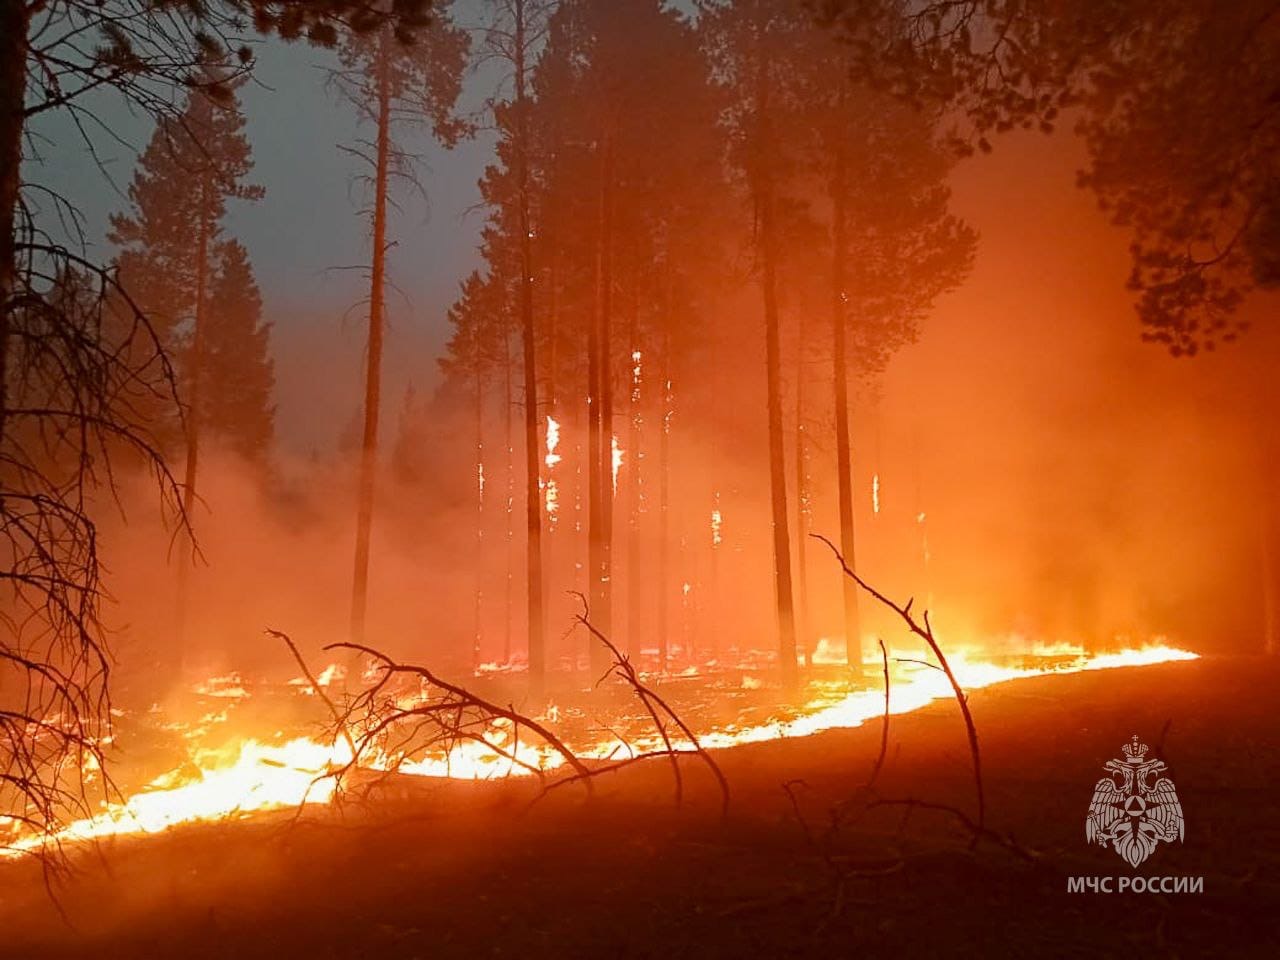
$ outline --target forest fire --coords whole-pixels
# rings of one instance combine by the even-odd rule
[[[51,835],[13,834],[0,850],[0,856],[19,856],[56,845],[123,835],[156,833],[183,824],[242,818],[258,812],[332,803],[338,783],[331,773],[352,763],[352,744],[340,735],[327,742],[302,735],[276,743],[249,737],[230,736],[220,728],[229,721],[227,710],[204,718],[193,729],[176,722],[168,725],[189,741],[187,759],[127,796],[102,802],[102,813],[67,824]],[[885,708],[883,685],[850,691],[848,681],[830,680],[811,682],[804,704],[783,716],[760,721],[747,718],[695,732],[703,747],[716,750],[779,739],[808,736],[837,728],[852,728],[883,715]],[[1038,646],[1016,663],[957,653],[950,657],[952,669],[968,691],[1022,678],[1147,665],[1194,659],[1196,654],[1158,643],[1092,655],[1073,645]],[[401,776],[485,780],[556,770],[565,762],[553,749],[533,744],[516,744],[515,760],[505,752],[512,749],[510,724],[498,719],[483,733],[486,742],[457,742],[447,751],[394,761],[394,770]],[[952,694],[937,668],[905,655],[895,656],[888,709],[891,716],[913,711]],[[603,760],[625,751],[647,751],[661,746],[658,734],[646,729],[642,716],[610,717],[610,739],[570,744],[579,758]],[[211,678],[194,686],[193,693],[237,702],[250,696],[240,675]],[[362,768],[375,772],[393,768],[389,757],[376,755],[361,759]],[[316,677],[326,687],[343,671],[332,663]],[[302,696],[314,696],[314,688],[301,679],[289,683]],[[752,673],[737,671],[746,687],[759,686]]]
[[[0,0],[0,960],[214,956],[244,959],[519,956],[523,960],[1110,954],[1280,956],[1249,941],[1279,891],[1280,602],[1280,11],[1275,0],[1155,4],[1054,0]],[[1102,898],[1125,882],[1161,896]]]

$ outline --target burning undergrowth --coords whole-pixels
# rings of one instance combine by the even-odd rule
[[[878,664],[864,679],[852,678],[843,663],[811,662],[800,694],[786,702],[766,654],[745,652],[734,660],[658,673],[642,672],[619,652],[604,679],[581,672],[554,673],[541,708],[529,707],[522,671],[482,669],[457,684],[417,665],[399,663],[370,650],[362,651],[363,677],[348,677],[344,662],[356,662],[349,649],[328,650],[318,670],[282,635],[275,635],[295,653],[300,674],[287,679],[234,673],[202,679],[161,704],[115,709],[113,736],[104,746],[112,761],[110,782],[93,769],[84,777],[98,814],[65,822],[46,835],[22,829],[17,823],[0,824],[0,854],[16,856],[108,836],[153,833],[185,823],[249,817],[271,810],[333,808],[338,801],[373,797],[386,786],[427,782],[423,778],[483,780],[538,777],[545,790],[580,783],[639,762],[670,762],[678,801],[683,765],[702,761],[719,777],[714,750],[859,725],[884,713],[887,704]],[[960,648],[947,656],[955,676],[966,691],[1029,676],[1155,663],[1195,656],[1157,641],[1101,654],[1068,645],[1031,646],[993,657]],[[905,713],[953,695],[946,676],[917,650],[891,650],[889,714]]]

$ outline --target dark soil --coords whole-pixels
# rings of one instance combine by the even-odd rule
[[[1280,665],[1262,661],[1203,661],[1024,680],[976,692],[971,701],[981,737],[991,825],[1034,856],[1033,863],[992,842],[970,849],[969,834],[946,812],[854,805],[855,817],[833,837],[827,827],[832,804],[857,795],[879,751],[880,724],[718,753],[734,792],[730,817],[722,823],[713,782],[694,760],[687,763],[687,802],[675,810],[669,769],[659,760],[599,782],[593,801],[572,787],[530,806],[535,784],[411,783],[343,816],[274,817],[182,829],[151,838],[123,838],[75,855],[75,874],[55,887],[62,919],[33,864],[0,865],[0,958],[307,958],[588,957],[723,958],[933,956],[1131,957],[1136,956],[1280,957],[1280,799]],[[1186,815],[1186,842],[1162,845],[1136,872],[1109,850],[1084,843],[1085,812],[1103,764],[1135,732],[1168,763]],[[894,718],[879,794],[974,808],[968,751],[955,703]],[[1068,876],[1203,876],[1203,894],[1069,893]],[[782,787],[790,781],[801,819]]]

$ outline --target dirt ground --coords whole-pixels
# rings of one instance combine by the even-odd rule
[[[119,839],[77,855],[75,874],[56,888],[62,918],[31,864],[0,866],[0,958],[294,958],[600,957],[719,958],[945,956],[1280,956],[1280,715],[1280,667],[1270,661],[1212,660],[1017,681],[973,693],[971,701],[981,739],[991,827],[1012,834],[1034,863],[989,843],[970,851],[967,834],[946,813],[855,804],[852,820],[834,837],[825,829],[832,804],[856,796],[879,750],[880,724],[717,753],[733,789],[731,814],[722,822],[713,781],[690,761],[685,805],[674,808],[669,769],[659,761],[600,782],[591,801],[573,787],[530,806],[534,784],[414,783],[342,818],[311,815],[298,822],[280,816],[182,829],[158,837]],[[1103,766],[1135,732],[1167,762],[1186,816],[1186,842],[1162,845],[1138,870],[1084,839],[1085,813]],[[973,789],[964,734],[954,702],[891,720],[888,760],[878,785],[881,796],[947,803],[973,811]],[[1203,876],[1203,894],[1068,893],[1068,876]],[[782,787],[789,782],[800,816]]]

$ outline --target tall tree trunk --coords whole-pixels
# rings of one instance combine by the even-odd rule
[[[589,338],[589,375],[592,382],[590,405],[592,448],[589,453],[594,474],[590,481],[589,558],[591,573],[590,614],[594,625],[607,636],[611,629],[611,555],[613,508],[613,461],[611,361],[612,263],[611,142],[606,133],[600,148],[599,223],[596,254],[596,313]],[[607,667],[608,655],[603,645],[589,639],[589,661],[593,675],[598,675]]]
[[[381,369],[383,349],[387,195],[389,174],[391,103],[389,69],[389,35],[385,27],[379,37],[377,92],[377,122],[369,326],[366,368],[363,433],[357,507],[357,523],[352,592],[350,635],[353,643],[363,643],[365,637],[368,591],[371,527],[375,496],[381,385]]]
[[[789,508],[786,491],[785,439],[782,419],[780,338],[776,286],[775,244],[771,188],[767,188],[761,201],[762,279],[766,337],[767,401],[775,579],[779,629],[779,656],[784,689],[793,693],[797,686],[796,643],[788,516]]]
[[[479,666],[482,656],[483,636],[484,535],[485,507],[484,439],[484,419],[483,415],[484,397],[483,379],[479,369],[480,363],[477,350],[476,363],[477,367],[474,383],[474,435],[476,466],[477,499],[476,504],[475,555],[474,635],[473,640],[473,669]]]
[[[846,312],[845,267],[847,255],[847,217],[844,198],[846,186],[846,158],[838,148],[830,188],[833,213],[832,272],[831,306],[832,310],[833,361],[838,497],[842,554],[847,565],[856,571],[848,382],[846,338]],[[850,578],[842,576],[843,605],[846,657],[849,669],[860,676],[862,669],[862,651],[859,622],[857,585]]]
[[[30,20],[30,4],[23,2],[0,2],[0,443],[4,439],[8,411],[7,372],[9,365],[10,313],[17,271],[16,220],[20,186],[27,62],[27,38]]]
[[[544,597],[542,562],[542,536],[538,428],[538,400],[535,331],[533,307],[533,277],[529,175],[529,135],[527,127],[526,65],[527,23],[526,0],[515,0],[515,63],[516,103],[518,114],[517,174],[520,244],[520,310],[523,350],[526,468],[528,649],[530,693],[535,700],[542,699],[545,682]]]
[[[184,516],[190,521],[196,501],[201,424],[202,388],[204,357],[204,339],[207,328],[207,293],[209,281],[209,247],[213,226],[206,212],[211,204],[209,175],[205,175],[200,182],[200,220],[197,231],[196,266],[196,282],[192,338],[188,359],[188,408],[186,420],[186,457],[182,501]],[[184,545],[178,558],[177,621],[175,632],[177,641],[177,665],[181,670],[186,664],[186,639],[193,543],[188,532],[183,534]]]
[[[772,149],[769,111],[770,63],[762,50],[757,69],[755,101],[756,118],[760,131],[758,136],[754,190],[758,219],[762,293],[766,340],[767,415],[776,601],[778,615],[780,668],[784,690],[791,695],[797,688],[796,642],[789,529],[789,506],[786,489],[785,436],[783,426],[781,391],[780,321],[777,300],[777,248],[774,188],[767,153]]]
[[[513,602],[515,533],[514,527],[515,487],[514,416],[513,359],[509,332],[504,338],[504,388],[503,421],[505,465],[504,536],[505,563],[504,598],[504,635],[503,654],[504,662],[509,662],[513,653],[512,642],[514,613]]]
[[[673,405],[670,322],[672,321],[669,289],[664,296],[663,324],[660,383],[661,421],[659,425],[659,550],[658,581],[659,589],[658,612],[658,669],[665,672],[669,658],[669,600],[672,587],[670,572],[670,440]]]
[[[638,271],[632,271],[631,297],[628,312],[629,373],[630,377],[627,454],[628,461],[627,482],[627,508],[628,522],[627,545],[627,616],[626,649],[629,654],[637,653],[639,649],[641,597],[640,592],[640,529],[644,495],[641,453],[641,405],[644,356],[640,349],[638,323]]]
[[[811,496],[809,472],[809,454],[804,415],[805,411],[805,393],[804,388],[806,373],[804,366],[805,342],[807,333],[805,315],[802,311],[798,328],[796,366],[796,403],[795,454],[797,513],[797,602],[798,639],[803,660],[807,667],[811,665],[813,638],[809,616],[809,592],[807,554],[808,538],[811,528]]]

